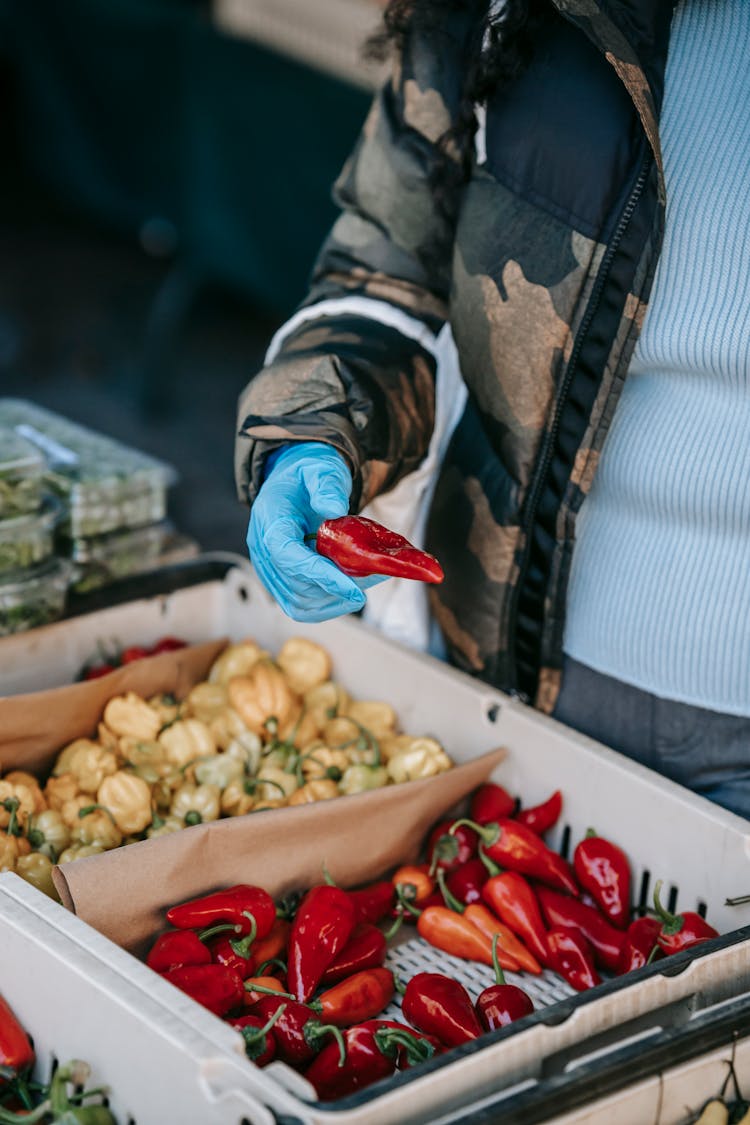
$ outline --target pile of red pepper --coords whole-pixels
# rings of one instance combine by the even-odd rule
[[[96,679],[108,674],[117,668],[147,657],[166,652],[176,651],[187,646],[187,642],[177,637],[167,635],[159,638],[152,646],[132,645],[117,649],[104,650],[96,657],[86,663],[80,673],[77,679],[85,681]]]
[[[534,975],[551,968],[578,991],[600,984],[600,969],[616,975],[718,935],[697,913],[671,914],[662,907],[657,883],[653,914],[631,917],[631,874],[627,857],[617,845],[591,832],[576,846],[572,864],[548,847],[541,836],[561,817],[562,797],[558,791],[541,805],[525,809],[500,786],[489,782],[474,793],[468,818],[441,821],[427,836],[424,862],[400,867],[390,878],[347,892],[326,880],[308,890],[299,902],[278,905],[260,886],[240,885],[171,908],[166,917],[173,928],[157,937],[146,963],[243,1033],[248,1056],[261,1067],[276,1057],[302,1072],[323,1100],[333,1100],[534,1012],[533,1001],[523,989],[504,980],[503,970]],[[474,1002],[462,984],[444,973],[422,972],[401,983],[385,965],[388,942],[406,922],[415,922],[418,934],[436,949],[493,967],[495,979]],[[403,1022],[381,1018],[397,992],[401,993]]]

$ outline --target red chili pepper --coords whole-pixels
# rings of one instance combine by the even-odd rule
[[[299,1067],[310,1061],[318,1052],[325,1041],[332,1037],[338,1054],[344,1048],[340,1028],[324,1024],[312,1008],[280,996],[262,996],[254,1006],[253,1011],[263,1019],[268,1020],[282,1010],[272,1028],[278,1056],[291,1065]]]
[[[132,645],[123,649],[120,654],[120,664],[125,665],[144,658],[151,655],[151,651],[144,646],[136,645]]]
[[[550,953],[547,941],[547,935],[538,900],[534,890],[522,875],[510,870],[490,878],[483,888],[482,893],[483,899],[497,915],[525,944],[538,962],[544,965],[550,965]]]
[[[85,681],[97,679],[114,671],[116,666],[110,663],[102,663],[93,665],[85,669],[81,678]]]
[[[594,965],[592,948],[581,932],[574,929],[561,927],[555,927],[548,932],[547,938],[551,956],[552,966],[576,991],[583,991],[600,984],[601,980]]]
[[[211,959],[214,963],[223,965],[238,974],[243,980],[251,975],[254,970],[254,957],[252,951],[248,950],[247,956],[240,951],[246,947],[234,941],[227,934],[221,934],[211,940],[210,945]],[[192,931],[180,931],[184,933],[192,933]]]
[[[259,1067],[264,1067],[276,1057],[276,1042],[272,1030],[285,1011],[282,1004],[271,1017],[265,1021],[258,1016],[250,1014],[226,1020],[230,1025],[240,1031],[243,1036],[246,1056]]]
[[[654,903],[657,914],[662,924],[658,944],[665,954],[670,955],[692,947],[718,936],[719,932],[696,912],[686,912],[676,915],[666,910],[662,905],[660,899],[662,880],[658,880],[654,889]]]
[[[146,963],[154,971],[162,973],[183,965],[209,964],[213,956],[207,945],[192,931],[175,930],[163,933],[158,936],[147,956]]]
[[[399,1070],[407,1069],[416,1063],[444,1052],[446,1048],[437,1038],[415,1030],[407,1025],[396,1021],[388,1020],[372,1020],[366,1022],[363,1026],[383,1029],[388,1028],[400,1031],[415,1041],[420,1054],[415,1055],[408,1042],[404,1045],[399,1046],[397,1054],[397,1066]]]
[[[446,885],[449,891],[457,900],[465,905],[480,901],[482,888],[489,877],[489,873],[484,863],[480,859],[476,858],[470,860],[450,873],[446,880]]]
[[[405,899],[412,905],[419,906],[435,891],[435,881],[430,872],[428,864],[413,864],[400,866],[392,876],[392,882],[400,903]],[[397,905],[396,910],[400,909]]]
[[[391,913],[395,904],[396,896],[395,888],[392,882],[388,880],[382,880],[362,888],[348,891],[349,896],[354,906],[356,919],[360,922],[375,924]]]
[[[189,995],[199,1003],[221,1017],[234,1008],[243,1006],[245,990],[242,979],[238,974],[224,966],[213,964],[187,965],[181,966],[162,974],[164,978]]]
[[[431,875],[440,868],[445,872],[452,872],[476,856],[479,842],[477,833],[465,825],[461,825],[452,830],[457,823],[456,819],[442,821],[433,828],[428,837],[426,848],[426,857]]]
[[[467,906],[464,916],[492,941],[497,934],[498,940],[498,959],[502,968],[511,971],[524,971],[539,976],[542,971],[541,965],[508,926],[499,920],[487,906],[482,903],[473,903]]]
[[[410,1052],[412,1061],[422,1061],[432,1053],[431,1045],[407,1029],[393,1028],[383,1021],[370,1021],[348,1029],[344,1032],[345,1056],[342,1066],[337,1044],[326,1044],[304,1073],[322,1100],[334,1100],[350,1094],[394,1073],[401,1050]]]
[[[476,1001],[475,1009],[483,1028],[488,1031],[497,1029],[534,1012],[534,1004],[526,992],[518,986],[507,984],[501,967],[496,957],[498,940],[497,934],[493,940],[494,965],[496,977],[496,983],[484,989]]]
[[[18,1020],[9,1004],[0,995],[0,1067],[8,1069],[16,1074],[20,1074],[31,1068],[35,1060],[35,1054],[28,1035]]]
[[[289,997],[284,985],[277,977],[265,975],[246,978],[244,982],[245,995],[243,1004],[247,1008],[254,1008],[258,1001],[270,993],[278,994]]]
[[[417,930],[421,937],[434,947],[460,958],[485,964],[492,965],[492,951],[490,939],[462,915],[444,906],[432,906],[423,910],[417,922]]]
[[[630,918],[630,899],[631,875],[629,862],[623,850],[589,829],[586,836],[576,847],[573,860],[575,872],[581,887],[590,893],[606,917],[618,928],[626,929]]]
[[[457,824],[466,823],[478,830],[484,853],[499,866],[533,878],[559,889],[566,891],[578,897],[580,893],[572,868],[560,855],[553,851],[531,830],[511,819],[503,818],[493,823],[482,826],[469,822],[456,822]]]
[[[375,574],[419,580],[429,583],[443,582],[444,574],[438,561],[431,555],[414,547],[406,538],[366,517],[356,516],[344,516],[336,519],[323,520],[315,536],[317,552],[330,560],[345,573],[354,577],[364,577]]]
[[[481,825],[496,823],[498,820],[514,816],[518,805],[517,799],[511,796],[504,787],[496,783],[488,782],[479,787],[473,794],[470,805],[470,820]]]
[[[348,893],[335,886],[321,884],[309,890],[302,900],[295,916],[290,935],[287,979],[290,991],[298,1001],[306,1001],[312,996],[325,971],[347,944],[353,931],[355,923],[355,910]]]
[[[163,636],[157,640],[150,650],[152,654],[175,651],[187,647],[187,642],[177,637],[171,636]]]
[[[249,958],[251,962],[251,971],[256,972],[268,962],[285,955],[291,929],[290,921],[277,917],[274,922],[270,931],[265,937],[257,940],[253,943],[249,951]]]
[[[662,923],[659,919],[645,916],[632,921],[624,935],[624,940],[620,959],[617,966],[617,974],[622,974],[635,970],[652,961],[663,957],[663,952],[659,945],[658,940],[662,932]]]
[[[542,835],[555,825],[562,813],[562,795],[560,790],[556,790],[545,802],[527,809],[521,809],[516,816],[517,821],[538,835]]]
[[[581,932],[593,948],[595,958],[604,968],[615,971],[619,965],[626,934],[616,928],[594,907],[540,885],[536,892],[546,922],[549,927],[573,928]]]
[[[270,931],[276,918],[276,907],[270,895],[262,888],[250,885],[240,884],[223,891],[216,892],[173,907],[166,914],[168,922],[179,929],[202,929],[221,922],[234,924],[238,936],[252,935],[252,941],[265,937]]]
[[[379,967],[355,973],[323,992],[311,1006],[320,1012],[321,1017],[325,1022],[340,1027],[347,1027],[376,1017],[381,1014],[393,997],[395,989],[393,973],[387,969]]]
[[[387,946],[385,935],[378,927],[367,923],[362,923],[356,926],[349,941],[340,954],[332,961],[320,979],[323,984],[333,983],[360,971],[382,966],[385,961]]]
[[[418,1029],[436,1037],[447,1046],[456,1046],[470,1041],[482,1034],[482,1029],[467,991],[458,981],[439,973],[420,972],[409,980],[402,1001],[402,1010],[406,1019]]]

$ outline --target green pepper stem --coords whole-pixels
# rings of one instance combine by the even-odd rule
[[[480,842],[478,849],[478,857],[485,867],[491,878],[501,873],[502,868],[490,858],[484,850],[483,846]]]
[[[258,1029],[252,1029],[248,1027],[238,1029],[243,1033],[243,1038],[252,1045],[268,1033],[274,1027],[286,1010],[286,1004],[281,1004],[271,1016],[263,1027]]]
[[[324,881],[327,885],[335,887],[337,885],[335,881],[331,875],[324,860],[322,867]]]
[[[645,964],[648,965],[652,964],[654,960],[656,955],[660,948],[658,940],[653,946],[646,960]]]
[[[230,930],[237,934],[241,932],[242,927],[232,923],[220,923],[201,930],[197,933],[198,939],[204,942],[212,937]]]
[[[598,834],[594,828],[590,827],[586,830],[585,838],[588,839],[593,838],[598,836]]]
[[[398,914],[395,920],[389,928],[385,931],[384,935],[388,943],[399,931],[403,923],[406,914],[402,911],[398,913]]]
[[[422,911],[411,903],[402,885],[396,885],[396,892],[398,903],[398,907],[407,911],[418,918],[421,916]]]
[[[338,1068],[343,1067],[346,1061],[346,1044],[341,1030],[333,1024],[316,1024],[313,1026],[308,1025],[304,1033],[306,1039],[309,1043],[323,1037],[324,1034],[331,1034],[338,1045],[339,1051],[339,1055]]]
[[[20,803],[18,798],[13,797],[7,798],[3,801],[3,808],[10,813],[10,817],[6,832],[7,835],[17,837],[23,834],[18,820],[17,813]]]
[[[117,828],[117,824],[111,810],[102,804],[92,803],[92,804],[84,807],[78,810],[78,817],[82,819],[96,811],[103,811],[109,818],[115,828]]]
[[[406,987],[400,977],[395,973],[393,974],[394,986],[395,990],[399,995],[404,996],[406,989]]]
[[[503,970],[499,962],[497,950],[499,939],[499,934],[495,933],[492,939],[492,955],[493,967],[495,972],[496,982],[499,985],[505,985],[506,981]]]
[[[499,841],[501,834],[501,830],[499,825],[495,823],[491,823],[484,825],[480,825],[471,819],[465,818],[461,818],[454,822],[449,830],[449,835],[455,835],[459,827],[464,826],[468,827],[474,830],[479,837],[481,842],[486,846],[491,846]]]
[[[34,1123],[42,1121],[51,1111],[51,1104],[49,1100],[45,1100],[34,1110],[30,1112],[25,1111],[21,1114],[16,1114],[0,1106],[0,1122],[3,1125],[15,1125],[16,1122],[20,1125],[34,1125]]]
[[[654,889],[654,906],[657,914],[663,923],[663,931],[665,935],[670,936],[679,933],[683,926],[684,920],[682,916],[671,913],[661,904],[660,893],[663,884],[663,880],[657,880]]]
[[[447,906],[454,911],[460,914],[464,914],[465,906],[452,893],[447,886],[445,880],[445,875],[443,869],[438,868],[437,873],[437,881],[440,891]]]
[[[280,958],[269,958],[260,964],[255,971],[258,976],[262,976],[269,966],[276,966],[286,973],[287,969],[287,965],[285,961]]]
[[[379,1050],[387,1057],[392,1058],[396,1052],[394,1048],[402,1047],[405,1051],[410,1065],[426,1061],[434,1054],[434,1047],[428,1040],[421,1036],[396,1028],[381,1028],[375,1032],[374,1037]]]
[[[251,992],[257,992],[273,996],[282,997],[294,1001],[297,999],[290,993],[266,987],[253,982],[251,978],[244,983],[245,990]]]

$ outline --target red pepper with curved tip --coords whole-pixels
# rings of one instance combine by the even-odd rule
[[[358,922],[376,924],[391,913],[396,901],[396,890],[391,880],[382,880],[361,888],[347,891],[355,909],[355,915]]]
[[[321,1017],[326,1023],[341,1027],[348,1027],[380,1015],[392,999],[395,991],[394,973],[387,969],[378,967],[355,973],[323,992],[319,996],[310,1006],[319,1011]]]
[[[465,823],[477,830],[480,838],[480,855],[484,852],[492,861],[501,867],[532,878],[578,897],[580,892],[572,867],[560,855],[553,851],[532,831],[518,822],[508,818],[503,818],[498,821],[481,826],[469,821],[456,821],[457,825]]]
[[[617,971],[625,942],[625,933],[615,927],[594,907],[540,885],[536,891],[545,921],[550,928],[555,927],[573,928],[581,932],[593,948],[595,960],[605,968],[611,971]]]
[[[163,933],[158,936],[146,958],[146,964],[156,972],[163,973],[183,965],[209,964],[212,959],[211,949],[191,930],[176,930]]]
[[[348,894],[336,886],[321,884],[309,890],[301,901],[293,922],[289,939],[287,980],[290,993],[299,1001],[304,1002],[313,995],[325,971],[347,944],[355,927],[355,908]]]
[[[402,1051],[408,1052],[412,1063],[425,1060],[433,1053],[431,1044],[415,1035],[411,1029],[394,1028],[384,1021],[369,1021],[363,1024],[349,1028],[344,1032],[345,1058],[342,1066],[336,1044],[327,1044],[304,1072],[322,1100],[336,1100],[393,1074]]]
[[[511,796],[503,786],[492,782],[487,782],[479,787],[474,793],[471,799],[469,819],[481,825],[496,822],[501,819],[514,816],[518,806],[518,800]]]
[[[364,577],[377,574],[410,579],[431,583],[443,582],[444,573],[437,559],[413,546],[406,538],[366,517],[348,515],[333,519],[324,520],[320,525],[314,538],[317,552],[331,561],[345,573],[353,577]]]
[[[520,810],[516,815],[516,820],[532,831],[537,835],[542,835],[554,826],[558,821],[562,811],[562,795],[560,790],[556,790],[546,801],[536,806]]]
[[[406,1019],[418,1029],[436,1037],[447,1047],[456,1046],[470,1041],[482,1034],[482,1028],[475,1011],[469,994],[459,982],[443,974],[422,972],[409,979],[402,1001],[402,1010]]]
[[[648,916],[644,916],[631,922],[625,934],[620,958],[616,968],[618,974],[625,974],[664,956],[663,952],[658,943],[659,938],[662,932],[662,923],[659,919]]]
[[[561,975],[577,991],[584,991],[602,982],[595,968],[592,948],[580,931],[556,926],[548,932],[547,938],[552,962],[551,967]]]
[[[341,980],[363,970],[381,967],[385,961],[387,946],[386,937],[378,927],[367,923],[360,923],[355,928],[349,941],[343,950],[331,963],[325,971],[320,983],[327,984]]]
[[[660,948],[668,955],[674,954],[719,936],[719,932],[697,913],[690,911],[675,915],[664,908],[660,900],[661,880],[658,880],[654,889],[654,906],[661,924],[661,932],[657,940]]]
[[[511,971],[522,971],[537,975],[541,974],[542,968],[537,960],[507,925],[500,921],[492,911],[483,903],[473,903],[466,907],[464,916],[492,941],[497,935],[498,939],[498,959],[502,968]]]
[[[273,1035],[272,1030],[285,1011],[282,1004],[270,1018],[265,1021],[258,1016],[250,1014],[226,1020],[230,1025],[240,1031],[243,1038],[247,1057],[259,1067],[264,1067],[276,1057],[276,1041]]]
[[[446,880],[446,886],[449,891],[460,903],[467,905],[480,901],[482,888],[489,877],[489,871],[483,862],[475,857],[454,870],[450,872]]]
[[[493,942],[497,935],[502,944],[496,954],[502,967],[514,971],[519,971],[523,964],[534,959],[528,954],[522,958],[516,958],[510,949],[511,945],[520,949],[520,943],[508,929],[492,915],[482,903],[462,904],[452,895],[441,872],[438,872],[438,880],[445,903],[454,922],[441,911],[434,922],[423,923],[422,919],[427,911],[426,906],[418,924],[427,925],[436,932],[432,937],[422,934],[433,945],[457,956],[463,956],[462,949],[468,954],[467,958],[494,965]],[[476,956],[471,956],[472,950],[476,950],[476,936],[470,933],[469,926],[478,931],[484,938]],[[485,960],[488,952],[491,960]],[[460,917],[460,924],[454,921]]]
[[[417,929],[420,936],[435,948],[466,960],[492,965],[491,940],[461,914],[443,906],[430,906],[423,910],[417,922]]]
[[[278,1057],[295,1067],[303,1066],[312,1059],[329,1039],[334,1039],[338,1051],[343,1051],[343,1041],[339,1028],[332,1025],[325,1025],[314,1010],[308,1006],[289,999],[283,995],[275,996],[268,995],[260,998],[253,1007],[253,1012],[266,1021],[281,1012],[274,1024],[273,1031]]]
[[[476,857],[479,841],[476,832],[462,824],[451,831],[457,823],[455,819],[441,821],[431,831],[428,837],[426,848],[426,858],[430,873],[434,874],[438,869],[444,872],[451,872]]]
[[[610,841],[598,835],[590,828],[585,837],[576,847],[573,859],[575,873],[582,888],[590,893],[599,907],[612,924],[621,929],[626,929],[630,918],[630,903],[631,875],[629,861],[623,850]]]
[[[200,1004],[221,1017],[232,1009],[243,1005],[245,992],[243,980],[237,973],[222,965],[212,963],[207,964],[179,966],[162,974],[164,978],[190,996]]]
[[[534,1003],[526,992],[519,987],[506,982],[502,969],[497,959],[498,935],[493,940],[494,967],[496,978],[496,983],[484,989],[476,1001],[475,1008],[480,1021],[487,1032],[507,1025],[534,1012]]]
[[[270,895],[262,888],[250,885],[241,884],[187,902],[173,907],[167,911],[167,921],[178,929],[202,929],[223,922],[233,924],[238,937],[252,935],[252,941],[265,937],[271,930],[276,919],[276,907]]]
[[[489,879],[482,889],[483,900],[509,929],[521,939],[537,961],[544,965],[550,965],[550,953],[547,941],[547,935],[538,899],[534,890],[524,877],[516,872],[507,871]]]
[[[0,1066],[15,1074],[22,1074],[33,1066],[35,1059],[35,1054],[28,1035],[18,1020],[9,1004],[0,995]]]

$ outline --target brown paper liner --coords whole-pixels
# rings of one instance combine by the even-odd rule
[[[487,778],[507,753],[500,748],[436,777],[303,806],[273,810],[212,822],[80,860],[55,868],[52,874],[63,904],[119,945],[141,956],[157,932],[166,928],[165,911],[174,904],[239,882],[262,885],[276,898],[322,881],[324,863],[333,879],[344,888],[375,879],[402,862],[415,861],[428,828]]]

